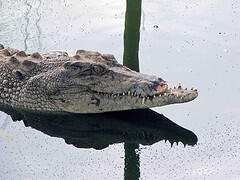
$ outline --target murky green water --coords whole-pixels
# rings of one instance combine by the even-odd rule
[[[40,120],[35,116],[32,120],[15,121],[4,113],[0,111],[0,179],[124,179],[129,179],[140,176],[141,179],[240,179],[239,161],[240,157],[240,135],[239,131],[240,123],[240,85],[239,81],[240,73],[240,4],[238,0],[204,1],[162,1],[153,0],[142,2],[142,14],[140,32],[139,57],[140,72],[157,75],[168,81],[171,87],[182,82],[183,87],[198,87],[199,97],[195,100],[187,104],[175,105],[152,109],[168,118],[164,120],[160,114],[153,117],[153,111],[136,112],[146,114],[151,113],[147,126],[140,123],[144,117],[133,114],[121,114],[117,117],[128,117],[124,123],[111,115],[96,118],[103,119],[103,125],[94,119],[82,117],[82,121],[76,124],[73,117],[60,121],[56,120],[48,121],[48,117]],[[124,41],[123,41],[126,5],[126,1],[78,1],[74,0],[64,1],[29,1],[0,1],[0,43],[30,52],[56,50],[66,50],[73,55],[77,49],[95,50],[104,53],[110,53],[115,55],[119,62],[123,62]],[[179,144],[166,142],[161,139],[180,140],[184,142],[196,142],[194,134],[199,138],[195,146]],[[157,130],[152,142],[144,141],[143,136],[150,136],[149,130],[154,134],[154,124]],[[140,120],[138,128],[136,124],[136,120]],[[100,133],[92,133],[97,129]],[[111,129],[118,133],[112,134]],[[177,123],[181,128],[170,121]],[[143,131],[147,134],[141,135]]]

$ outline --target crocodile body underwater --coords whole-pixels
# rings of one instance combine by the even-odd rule
[[[74,56],[69,56],[66,52],[60,51],[54,51],[44,54],[35,53],[31,54],[27,54],[23,51],[7,47],[7,48],[0,44],[0,105],[4,105],[26,110],[38,111],[57,112],[88,113],[99,113],[113,111],[117,111],[148,108],[171,104],[188,102],[196,98],[198,95],[197,89],[183,89],[180,85],[176,88],[168,88],[167,82],[162,79],[155,76],[147,75],[133,71],[117,62],[113,55],[107,54],[102,54],[92,51],[78,50]]]

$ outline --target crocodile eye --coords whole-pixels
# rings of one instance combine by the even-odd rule
[[[94,65],[93,67],[93,71],[98,74],[103,73],[105,69],[103,69],[105,68],[99,65]]]

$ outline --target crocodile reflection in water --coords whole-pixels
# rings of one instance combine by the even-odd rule
[[[20,116],[13,116],[14,121],[21,119],[23,119],[25,126],[29,126],[51,136],[63,138],[67,144],[71,144],[79,148],[87,148],[102,149],[107,147],[112,144],[119,143],[132,143],[146,145],[150,145],[163,140],[168,140],[171,144],[181,142],[185,145],[195,145],[197,142],[197,136],[192,132],[179,126],[165,117],[149,109],[142,109],[138,110],[134,110],[117,112],[112,112],[100,114],[80,114],[50,115],[46,115],[34,113],[24,113]]]

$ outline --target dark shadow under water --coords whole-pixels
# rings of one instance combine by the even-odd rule
[[[162,140],[169,141],[171,144],[181,142],[185,145],[195,145],[198,140],[196,135],[192,132],[178,125],[162,115],[150,109],[144,109],[124,111],[95,114],[61,114],[57,115],[33,113],[20,111],[10,108],[2,107],[0,110],[2,110],[11,116],[14,121],[22,120],[27,128],[29,126],[42,132],[50,136],[63,138],[67,144],[71,144],[78,148],[86,148],[103,149],[112,144],[119,143],[129,143],[147,145],[151,145]]]

